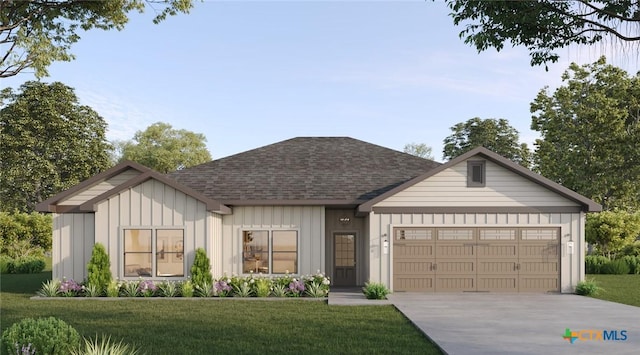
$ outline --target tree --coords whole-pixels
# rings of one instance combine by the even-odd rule
[[[108,167],[110,146],[105,137],[106,123],[100,115],[88,106],[80,105],[73,89],[59,82],[49,84],[31,81],[23,84],[16,93],[10,88],[0,91],[0,211],[32,211],[37,203],[88,178]]]
[[[595,246],[598,252],[611,258],[611,254],[619,252],[627,246],[632,245],[638,236],[640,236],[640,212],[632,213],[621,211],[604,211],[599,213],[587,215],[586,228],[586,241]]]
[[[529,167],[530,163],[531,155],[530,151],[525,143],[519,143],[519,134],[517,130],[510,125],[506,119],[482,119],[475,117],[463,123],[459,123],[452,127],[453,134],[444,139],[443,155],[445,159],[451,159],[463,154],[479,146],[482,146],[511,160],[525,167]]]
[[[466,28],[460,32],[460,37],[468,44],[474,45],[479,52],[492,47],[499,51],[504,47],[505,43],[510,43],[515,46],[524,46],[530,51],[531,65],[537,65],[556,62],[560,56],[555,51],[573,44],[582,45],[592,45],[610,39],[625,43],[636,43],[640,41],[640,2],[632,0],[598,0],[560,1],[550,0],[528,1],[482,1],[448,0],[448,5],[451,10],[454,24],[459,25],[466,22]]]
[[[167,173],[207,162],[211,160],[211,156],[205,145],[206,139],[203,134],[199,134],[185,130],[177,130],[167,123],[158,122],[150,126],[144,131],[138,131],[134,136],[133,141],[129,141],[116,143],[122,151],[122,160],[132,160],[163,173]]]
[[[152,7],[157,14],[153,21],[158,23],[170,15],[174,15],[180,12],[187,13],[193,5],[191,0],[120,0],[98,1],[74,0],[32,0],[28,1],[0,0],[0,44],[2,48],[0,55],[0,78],[12,76],[27,68],[34,69],[36,77],[48,76],[47,68],[53,61],[70,61],[75,58],[70,52],[71,45],[80,39],[79,30],[89,30],[95,28],[105,30],[113,29],[122,30],[128,21],[128,13],[132,11],[144,12],[146,6]]]
[[[193,283],[194,287],[203,288],[212,286],[212,277],[210,269],[210,261],[205,250],[202,248],[197,248],[196,251],[194,262],[190,270],[191,272],[191,279]]]
[[[426,159],[433,160],[434,158],[432,152],[432,148],[424,143],[409,143],[404,146],[404,152],[412,155],[420,157]]]
[[[564,84],[550,94],[547,88],[542,89],[530,106],[533,114],[531,128],[539,132],[541,137],[536,141],[535,162],[538,171],[543,175],[602,204],[604,209],[638,209],[640,205],[640,124],[640,76],[631,77],[623,70],[607,64],[604,57],[592,64],[581,66],[572,63],[562,77]]]

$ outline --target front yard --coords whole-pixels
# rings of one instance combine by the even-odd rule
[[[0,328],[5,329],[15,322],[27,317],[58,317],[76,328],[81,335],[88,337],[105,334],[129,344],[134,344],[148,354],[166,354],[187,353],[191,354],[226,353],[242,354],[261,353],[349,353],[440,354],[439,350],[401,314],[391,306],[328,306],[325,301],[309,300],[276,300],[272,301],[223,299],[152,299],[116,300],[76,299],[30,300],[44,281],[50,278],[50,271],[38,274],[10,275],[1,275],[0,292],[2,311],[0,317]]]
[[[640,275],[631,275],[633,274],[619,275],[595,274],[593,275],[587,275],[587,279],[593,278],[602,289],[595,297],[596,298],[629,305],[640,307]]]

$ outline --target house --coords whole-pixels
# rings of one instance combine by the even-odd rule
[[[602,210],[600,205],[481,147],[443,164],[354,139],[343,137],[306,137],[294,138],[165,175],[132,162],[123,162],[39,204],[37,210],[53,213],[53,278],[84,279],[94,243],[105,244],[111,259],[112,274],[119,279],[185,279],[198,247],[206,249],[214,277],[234,274],[311,274],[320,270],[330,275],[335,286],[357,286],[369,281],[382,282],[395,291],[457,292],[462,291],[523,292],[572,292],[577,283],[584,279],[585,213]]]

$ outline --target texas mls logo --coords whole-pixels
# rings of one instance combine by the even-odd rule
[[[627,341],[627,330],[597,330],[591,329],[575,331],[572,331],[567,327],[564,334],[562,338],[573,344],[577,341],[575,340],[588,341]]]

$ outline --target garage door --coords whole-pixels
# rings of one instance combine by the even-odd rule
[[[424,291],[447,292],[481,291],[492,292],[538,292],[559,291],[559,230],[555,228],[395,228],[394,232],[393,251],[393,287],[395,291]]]

